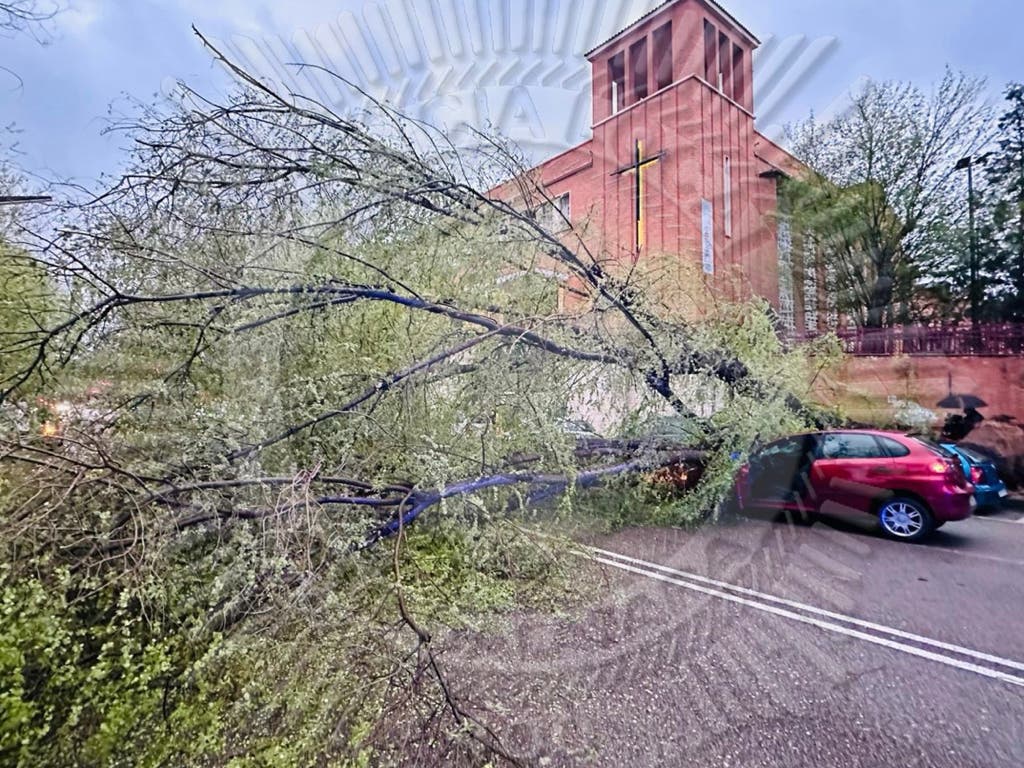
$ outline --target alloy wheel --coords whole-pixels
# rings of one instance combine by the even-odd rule
[[[919,536],[927,525],[925,514],[917,505],[907,501],[895,501],[887,504],[882,508],[880,515],[881,522],[886,531],[894,536],[901,538],[913,538]]]

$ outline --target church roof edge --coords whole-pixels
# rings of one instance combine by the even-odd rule
[[[585,56],[588,60],[634,28],[645,22],[679,0],[666,0],[661,3],[616,33],[587,52]],[[755,47],[760,45],[760,41],[747,27],[737,20],[734,16],[715,0],[699,0],[710,7],[734,25],[739,32],[746,36]]]

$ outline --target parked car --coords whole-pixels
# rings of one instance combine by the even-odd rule
[[[998,474],[997,468],[993,460],[971,449],[950,443],[942,443],[942,447],[954,453],[960,461],[964,471],[975,488],[975,497],[978,508],[992,508],[1000,506],[1002,499],[1007,496],[1007,487]]]
[[[973,489],[956,455],[936,443],[899,433],[870,430],[835,430],[783,438],[754,451],[735,477],[734,494],[739,507],[758,507],[781,510],[799,522],[812,522],[819,513],[875,517],[886,536],[903,541],[919,541],[947,522],[968,519],[976,505]]]

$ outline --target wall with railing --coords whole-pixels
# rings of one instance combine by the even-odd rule
[[[929,355],[961,357],[966,356],[1011,357],[1024,355],[1024,323],[985,323],[973,328],[969,325],[943,326],[910,325],[885,328],[857,328],[832,331],[840,340],[846,353],[855,356],[925,356]],[[793,341],[807,340],[807,336]]]

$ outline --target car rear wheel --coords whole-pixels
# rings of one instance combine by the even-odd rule
[[[936,528],[934,517],[924,504],[913,499],[902,497],[895,497],[882,503],[877,514],[883,531],[888,536],[897,540],[913,542],[920,541],[932,533]]]

